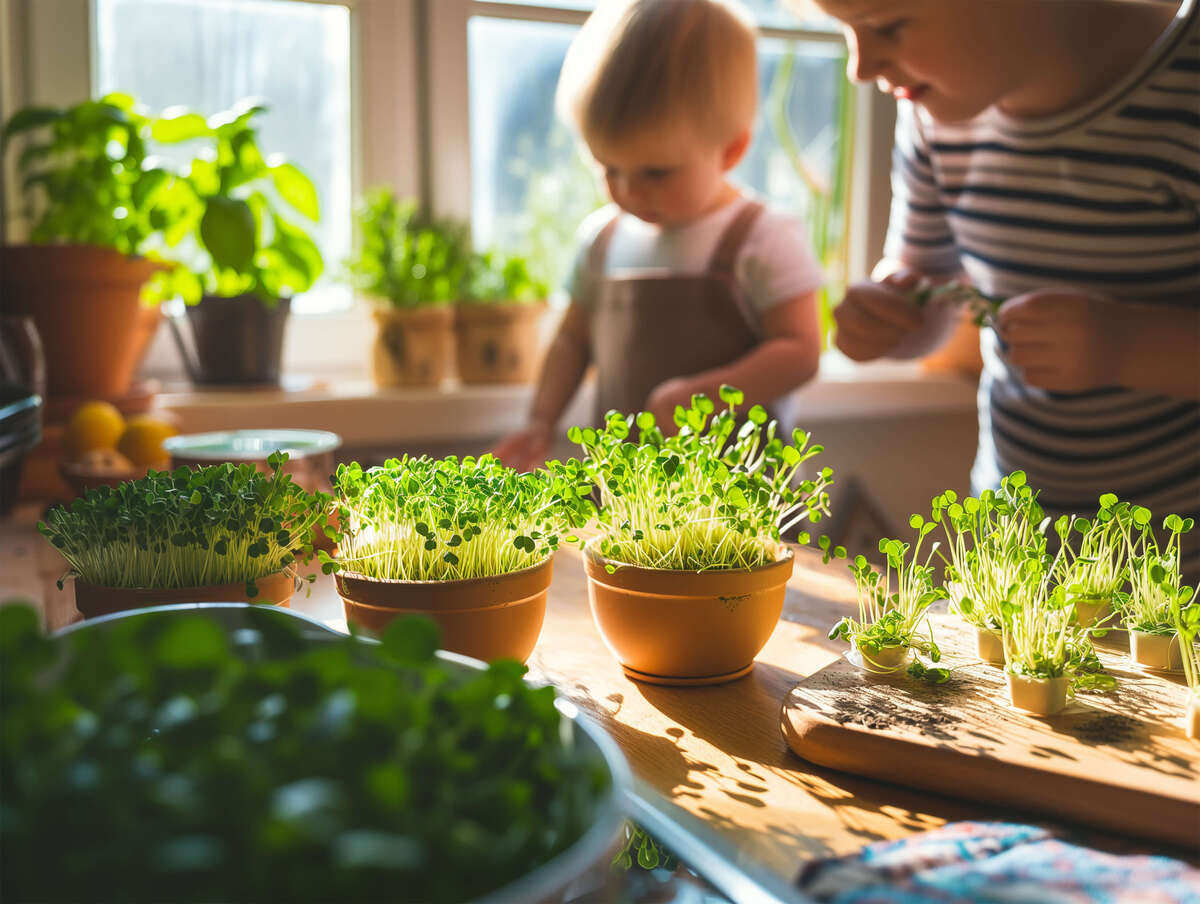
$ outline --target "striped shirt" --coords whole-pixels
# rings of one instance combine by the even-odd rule
[[[929,275],[962,272],[985,294],[1008,298],[1037,289],[1072,287],[1128,302],[1200,307],[1200,0],[1186,0],[1171,26],[1124,79],[1100,97],[1069,113],[1035,121],[1013,119],[994,108],[965,123],[938,123],[906,101],[900,104],[893,161],[893,201],[886,254]],[[1103,491],[1149,507],[1157,518],[1172,512],[1200,519],[1200,402],[1110,386],[1078,394],[1051,393],[1028,385],[1007,365],[994,332],[983,329],[981,339],[984,366],[979,391],[979,447],[972,474],[972,492],[999,485],[1000,476],[1023,468],[1048,513],[1093,514]],[[1185,538],[1188,572],[1200,572],[1200,526]],[[1200,344],[1190,362],[1200,381]]]

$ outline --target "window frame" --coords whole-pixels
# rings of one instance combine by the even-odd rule
[[[473,16],[582,25],[589,12],[562,7],[481,0],[287,0],[340,5],[350,8],[352,194],[356,199],[364,188],[387,183],[403,195],[418,197],[439,215],[471,216],[468,36],[468,20]],[[0,119],[26,104],[67,104],[92,95],[95,76],[97,0],[0,0]],[[848,215],[851,221],[848,278],[863,279],[881,255],[890,204],[890,164],[895,103],[869,86],[857,86],[854,159]],[[357,299],[349,310],[332,313],[293,315],[285,351],[285,370],[320,376],[361,376],[371,331],[368,305]],[[153,376],[182,379],[185,373],[166,330],[160,330],[144,369]],[[842,42],[842,36],[827,31],[766,27],[759,30],[764,37]],[[7,199],[0,195],[0,236],[10,241],[23,237],[23,227]],[[3,184],[15,185],[12,159],[8,159]]]

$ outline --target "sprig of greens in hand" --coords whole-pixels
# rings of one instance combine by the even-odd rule
[[[909,295],[916,307],[923,308],[933,305],[953,305],[965,308],[977,326],[994,326],[996,315],[1000,307],[1006,299],[985,294],[966,282],[953,280],[944,283],[924,285],[916,289]]]

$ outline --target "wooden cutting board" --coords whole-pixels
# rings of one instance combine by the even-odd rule
[[[1119,684],[1113,692],[1079,694],[1062,713],[1052,717],[1029,716],[1010,707],[1003,671],[974,659],[974,635],[958,620],[946,615],[933,615],[933,632],[943,652],[942,664],[953,667],[949,683],[936,687],[901,676],[879,677],[861,670],[843,659],[804,679],[785,698],[781,715],[783,733],[791,749],[802,758],[818,765],[940,794],[1044,814],[1125,835],[1136,835],[1200,851],[1200,742],[1187,739],[1182,722],[1188,691],[1177,678],[1140,673],[1129,662],[1122,631],[1097,644],[1100,658]]]

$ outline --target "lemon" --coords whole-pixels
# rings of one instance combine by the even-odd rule
[[[89,401],[80,406],[73,414],[65,430],[64,441],[68,457],[74,460],[93,450],[100,449],[113,449],[126,428],[124,418],[115,406],[105,401]]]
[[[174,426],[167,422],[147,415],[139,415],[129,420],[116,445],[117,450],[136,466],[155,466],[163,464],[169,457],[163,447],[163,441],[178,432]]]

